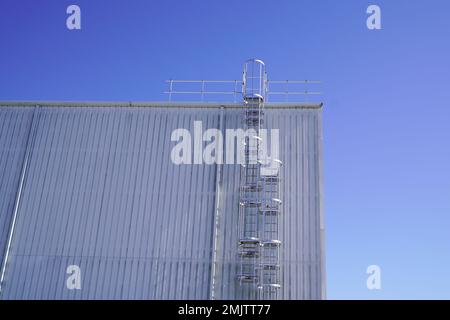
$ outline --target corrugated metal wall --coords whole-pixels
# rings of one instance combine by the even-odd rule
[[[318,299],[325,298],[324,281],[322,277],[324,260],[322,256],[323,250],[321,238],[323,233],[321,194],[321,171],[319,158],[321,154],[321,109],[283,109],[266,109],[266,127],[280,129],[280,157],[283,162],[282,174],[283,178],[282,190],[283,198],[283,208],[281,216],[282,266],[282,299]],[[231,165],[223,165],[223,193],[221,206],[222,216],[219,232],[219,246],[218,263],[220,267],[217,272],[217,298],[226,299],[246,299],[255,296],[240,287],[236,279],[238,269],[236,252],[238,215],[237,204],[239,200],[239,166]],[[228,111],[225,116],[226,128],[238,127],[241,122],[242,114],[236,110],[232,112]]]
[[[27,167],[1,295],[5,299],[205,299],[211,298],[211,280],[215,280],[214,297],[223,299],[248,298],[235,281],[236,271],[237,215],[239,178],[238,165],[223,165],[221,180],[217,179],[218,165],[175,165],[170,160],[170,151],[175,143],[170,141],[171,132],[178,127],[193,130],[193,120],[203,121],[203,129],[219,127],[221,116],[225,128],[240,127],[241,114],[238,109],[137,107],[0,107],[0,176],[5,178],[1,180],[0,211],[2,253],[9,234],[19,178],[28,141],[30,160]],[[280,109],[267,109],[267,125],[271,128],[280,128],[281,156],[284,163],[284,212],[282,217],[283,265],[283,280],[282,299],[317,299],[323,297],[323,251],[321,237],[321,172],[320,165],[321,109]],[[81,270],[81,290],[68,290],[66,268],[70,265],[78,265]],[[215,209],[216,189],[221,193],[218,220]],[[32,144],[28,140],[33,112],[36,129],[32,135]],[[213,254],[214,240],[217,248],[216,260]]]

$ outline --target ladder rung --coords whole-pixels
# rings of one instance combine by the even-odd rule
[[[269,283],[265,284],[262,284],[258,287],[261,289],[265,287],[267,287],[277,289],[281,288],[281,285],[277,283]]]
[[[263,247],[279,247],[281,245],[281,241],[279,240],[265,240],[267,241],[263,241],[262,244]]]
[[[260,255],[259,251],[255,250],[250,250],[246,251],[240,251],[239,254],[240,255],[243,257],[250,258],[258,258]]]
[[[252,244],[259,245],[260,243],[260,239],[255,237],[246,237],[248,238],[243,238],[239,240],[239,244]]]
[[[256,282],[260,279],[259,278],[257,275],[245,274],[241,274],[243,275],[238,275],[238,280],[244,282]]]

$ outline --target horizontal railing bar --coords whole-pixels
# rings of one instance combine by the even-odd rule
[[[166,83],[231,83],[242,82],[242,80],[165,80]]]
[[[180,80],[176,79],[178,80],[173,79],[175,80],[165,80],[166,83],[242,83],[242,80]],[[321,82],[322,81],[310,80],[267,80],[268,83],[279,84],[320,84]],[[249,77],[247,78],[252,78],[259,79],[259,77]]]
[[[167,94],[231,94],[242,94],[242,92],[236,91],[237,92],[231,91],[165,91],[162,93]],[[304,92],[274,92],[268,91],[267,94],[270,95],[309,95],[307,94],[315,95],[319,95],[323,93],[321,92],[314,92],[310,91]]]
[[[270,92],[270,91],[266,93],[270,95],[306,95],[310,94],[315,95],[319,95],[323,93],[319,92]]]
[[[236,94],[241,93],[243,92],[223,91],[224,92],[220,91],[165,91],[162,93],[169,94]]]
[[[270,80],[266,81],[269,83],[282,84],[318,84],[322,83],[320,81],[310,80],[280,80]]]

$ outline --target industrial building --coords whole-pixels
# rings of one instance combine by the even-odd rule
[[[266,78],[264,64],[257,59],[245,64],[241,101],[225,102],[101,102],[0,102],[0,254],[1,268],[0,299],[322,299],[326,297],[322,153],[322,103],[278,102],[266,101]],[[174,147],[173,132],[181,128],[193,133],[199,120],[204,130],[216,129],[225,136],[228,129],[254,129],[256,134],[243,140],[245,163],[174,163],[170,158]],[[279,166],[276,170],[266,169],[258,155],[262,127],[279,131]],[[74,265],[77,269],[77,283],[70,285]],[[256,153],[256,162],[248,159]],[[255,67],[261,74],[255,76]]]

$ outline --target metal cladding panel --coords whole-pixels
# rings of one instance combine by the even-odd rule
[[[17,219],[2,297],[8,299],[204,299],[208,299],[214,196],[215,166],[176,166],[170,160],[170,134],[176,127],[190,127],[195,118],[213,127],[217,126],[218,116],[214,110],[185,110],[150,108],[70,108],[41,107],[38,111],[38,126]],[[77,264],[81,270],[82,290],[68,290],[66,286],[66,267]]]
[[[233,129],[241,126],[242,113],[237,108],[113,107],[91,107],[37,107],[34,119],[36,129],[31,145],[26,138],[31,126],[31,109],[23,107],[0,107],[0,125],[24,129],[0,137],[1,160],[0,173],[14,176],[0,196],[2,216],[11,217],[22,162],[10,158],[10,154],[3,152],[12,138],[18,147],[17,157],[23,156],[28,144],[30,159],[17,215],[1,298],[6,299],[210,299],[252,299],[251,293],[240,287],[236,281],[239,165],[174,165],[170,159],[170,152],[175,143],[170,140],[174,129],[185,128],[194,133],[194,120],[203,121],[203,130],[214,128]],[[280,157],[284,164],[283,174],[282,255],[282,299],[324,299],[323,220],[321,198],[321,109],[280,108],[266,110],[266,127],[280,129]],[[81,290],[69,290],[66,286],[68,265],[78,265],[81,271]],[[0,238],[5,239],[8,232],[5,227]]]
[[[23,161],[24,157],[31,123],[33,107],[16,108],[12,107],[2,107],[0,110],[0,253],[2,258],[6,254],[6,250],[14,209],[15,202],[21,174]]]
[[[264,127],[279,130],[280,142],[280,157],[283,163],[282,172],[282,194],[283,206],[280,218],[281,223],[280,238],[282,242],[281,250],[282,284],[280,299],[325,299],[324,258],[323,237],[324,229],[321,196],[321,181],[322,177],[321,166],[321,109],[279,109],[266,109],[266,122]],[[223,165],[222,198],[220,205],[221,215],[217,261],[218,266],[215,277],[217,283],[214,295],[217,299],[256,299],[255,289],[241,287],[235,279],[238,272],[238,261],[236,253],[238,239],[238,214],[237,205],[239,201],[239,165]],[[235,128],[241,126],[242,114],[237,110],[228,110],[225,117],[225,128]]]

